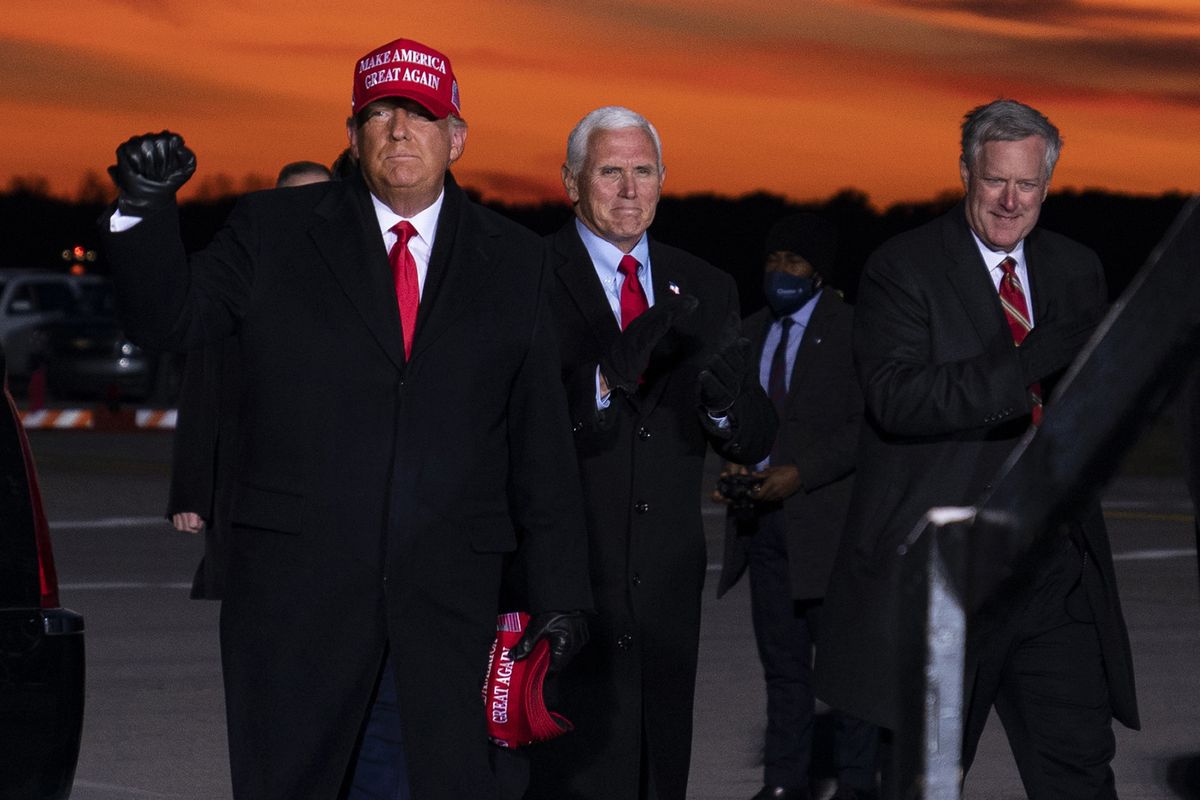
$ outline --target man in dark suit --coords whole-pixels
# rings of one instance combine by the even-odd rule
[[[802,213],[780,219],[768,232],[765,248],[764,293],[768,306],[744,320],[742,332],[754,345],[757,378],[775,405],[780,425],[770,456],[753,471],[735,464],[727,465],[714,500],[728,504],[724,558],[716,595],[721,598],[749,568],[753,628],[767,687],[767,723],[764,747],[764,786],[752,800],[809,800],[815,706],[811,680],[812,649],[818,640],[822,602],[849,506],[863,404],[851,353],[852,311],[833,288],[826,288],[824,278],[833,268],[837,235],[831,223],[816,214]],[[834,710],[838,800],[875,796],[875,726]]]
[[[236,334],[239,354],[238,474],[232,505],[221,626],[233,786],[236,798],[405,798],[471,800],[498,796],[488,761],[481,683],[495,629],[501,578],[508,558],[519,552],[528,567],[529,640],[548,639],[558,667],[587,637],[577,610],[590,607],[580,490],[545,294],[544,246],[534,235],[469,201],[447,171],[466,145],[457,83],[447,57],[415,41],[397,40],[366,54],[356,65],[348,140],[362,172],[346,180],[245,196],[209,247],[187,258],[180,241],[174,193],[194,170],[195,160],[176,134],[135,137],[121,146],[112,172],[121,192],[105,240],[127,329],[142,344],[183,351]]]
[[[658,133],[646,119],[624,107],[605,107],[589,113],[570,134],[562,175],[576,217],[552,237],[553,306],[586,501],[592,586],[597,610],[588,647],[560,679],[558,707],[576,726],[574,733],[532,748],[532,797],[560,800],[575,798],[684,800],[689,766],[701,592],[707,566],[700,512],[702,467],[709,442],[729,460],[753,464],[767,454],[775,431],[774,413],[759,385],[748,378],[749,343],[737,338],[738,302],[733,280],[700,259],[646,237],[662,187],[663,169]]]
[[[816,657],[817,695],[831,704],[895,729],[900,692],[918,688],[898,682],[894,583],[899,546],[932,506],[967,506],[979,500],[1018,441],[1038,419],[1057,378],[1088,338],[1107,301],[1103,273],[1096,253],[1068,239],[1035,227],[1061,145],[1057,129],[1037,110],[1010,100],[999,100],[972,110],[964,120],[960,166],[966,200],[937,220],[885,243],[866,263],[856,305],[854,351],[868,412],[851,511],[826,600],[825,637]],[[1130,652],[1118,598],[1109,544],[1096,497],[1083,512],[1014,569],[1027,585],[1022,596],[987,625],[973,624],[967,645],[967,702],[963,764],[969,766],[990,707],[997,708],[1030,797],[1113,797],[1113,717],[1135,728],[1138,723]]]

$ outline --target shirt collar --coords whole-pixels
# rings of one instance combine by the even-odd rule
[[[1024,251],[1024,238],[1020,241],[1011,252],[997,252],[987,247],[972,230],[971,234],[987,268],[992,271],[998,268],[1005,258],[1012,257],[1016,263],[1018,268],[1023,268],[1025,264]]]
[[[597,272],[610,273],[615,276],[618,272],[617,267],[622,257],[625,253],[619,248],[594,233],[576,216],[575,225],[580,237],[592,260]],[[649,265],[648,237],[644,233],[629,254],[636,259],[643,270]]]
[[[432,250],[434,239],[436,235],[437,222],[444,199],[444,186],[436,200],[429,206],[411,217],[403,217],[397,214],[371,193],[371,197],[378,223],[386,241],[389,235],[395,239],[395,234],[391,232],[391,228],[402,220],[408,220],[416,230],[417,237],[425,242],[428,249]]]

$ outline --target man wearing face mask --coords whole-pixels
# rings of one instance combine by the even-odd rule
[[[780,426],[770,456],[753,470],[729,463],[713,499],[729,505],[724,558],[717,594],[722,597],[749,568],[754,632],[767,686],[767,724],[764,747],[764,787],[752,799],[808,800],[811,796],[810,769],[815,710],[811,679],[812,647],[817,640],[820,611],[849,503],[863,400],[853,368],[851,345],[852,311],[835,290],[824,288],[824,275],[832,271],[837,235],[827,219],[803,212],[780,220],[769,231],[765,247],[764,292],[768,307],[745,319],[741,334],[754,342],[760,382],[776,406]],[[839,799],[875,797],[876,727],[835,710],[835,756]]]

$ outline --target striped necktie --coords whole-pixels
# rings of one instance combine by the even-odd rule
[[[1012,257],[1006,257],[999,266],[1003,272],[999,289],[1000,300],[1015,344],[1019,346],[1033,327],[1030,319],[1029,308],[1025,294],[1015,270],[1016,262]],[[1034,405],[1032,411],[1033,423],[1036,427],[1041,422],[1043,410],[1042,391],[1039,382],[1029,386]]]

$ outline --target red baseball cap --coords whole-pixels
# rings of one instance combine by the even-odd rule
[[[554,738],[573,729],[573,725],[561,715],[548,710],[545,704],[543,688],[550,660],[548,641],[542,640],[537,643],[528,658],[517,661],[512,660],[510,652],[520,639],[530,616],[522,612],[500,614],[497,621],[497,635],[489,657],[488,676],[483,689],[489,739],[495,744],[507,748],[514,748]]]
[[[461,114],[461,109],[458,85],[449,60],[445,55],[416,41],[404,39],[398,39],[373,50],[358,60],[355,67],[352,98],[352,114],[356,114],[369,103],[380,98],[395,97],[407,98],[419,103],[439,119]]]

